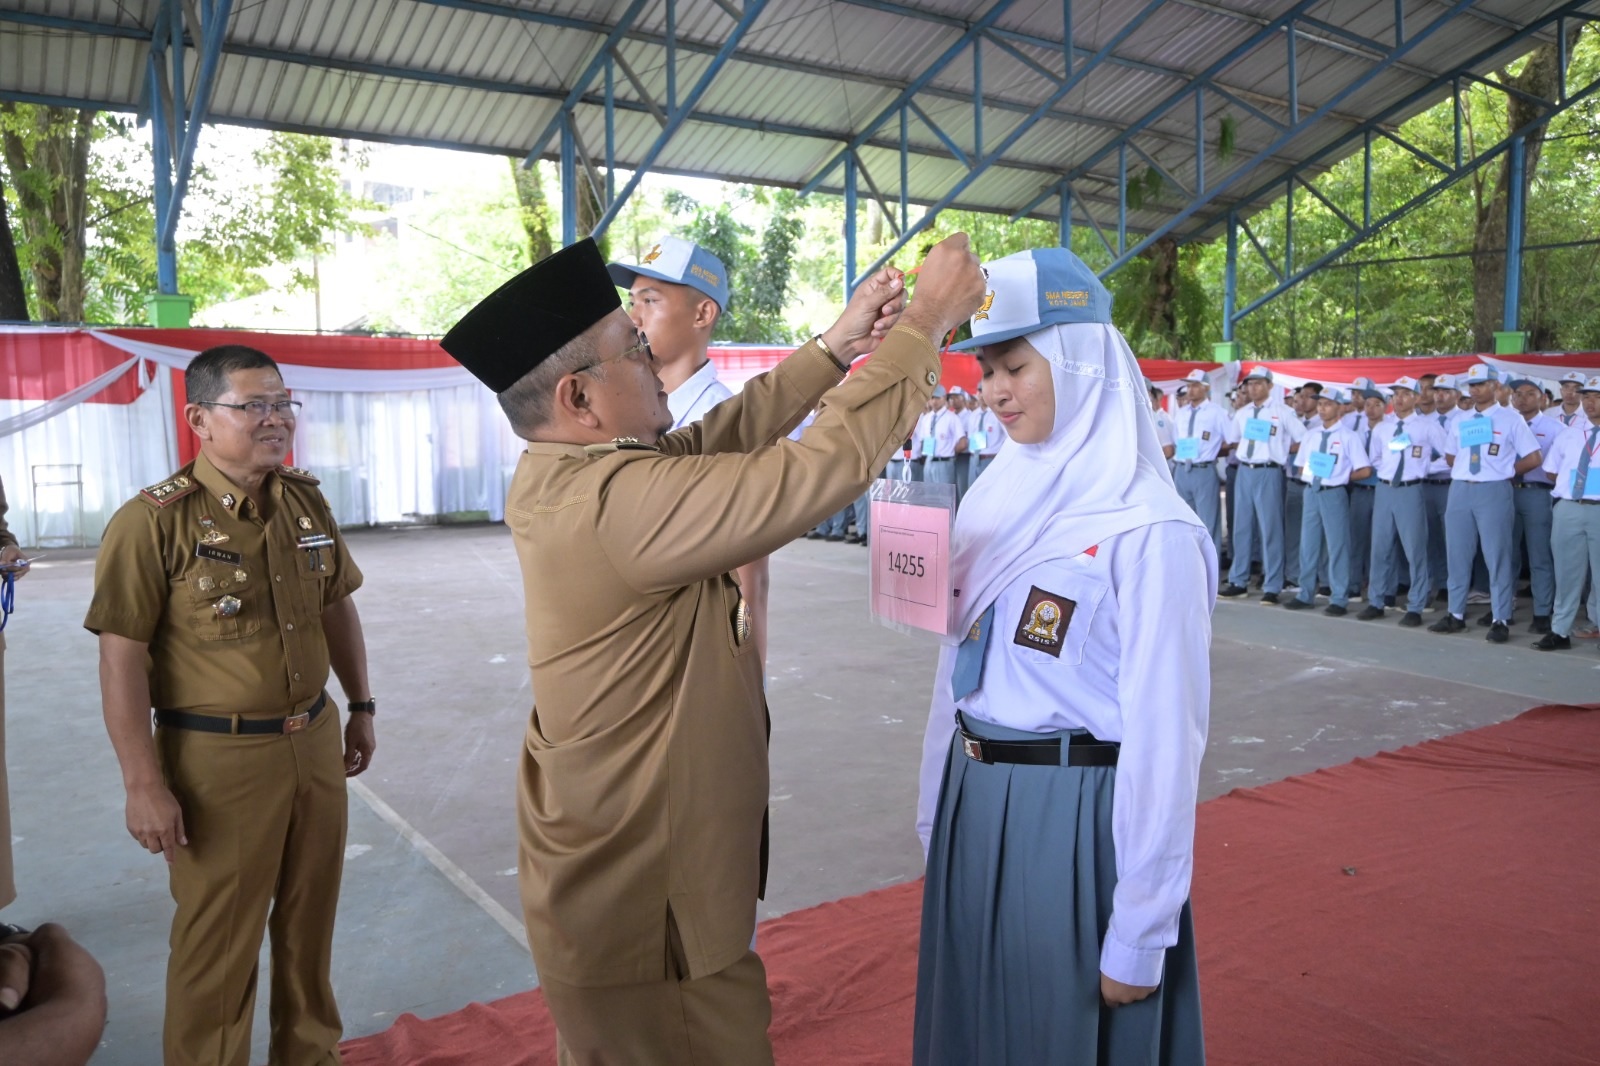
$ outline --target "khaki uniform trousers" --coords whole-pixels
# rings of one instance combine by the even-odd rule
[[[12,851],[12,836],[9,809],[8,786],[6,771],[4,665],[5,637],[0,633],[0,909],[6,906],[16,899]]]
[[[177,849],[169,883],[177,908],[171,928],[164,1035],[165,1066],[249,1066],[259,953],[264,930],[271,934],[269,1066],[330,1066],[339,1062],[337,1047],[342,1028],[330,981],[332,941],[346,835],[347,805],[339,714],[330,704],[306,730],[297,734],[240,736],[159,727],[156,739],[163,772],[182,809],[188,845]]]
[[[768,1033],[772,1013],[764,966],[753,950],[722,971],[695,980],[669,977],[661,982],[606,987],[578,987],[541,977],[541,987],[558,1032],[558,1061],[561,1066],[772,1066],[773,1054]],[[679,974],[686,971],[675,929],[668,930],[672,940],[669,960]]]

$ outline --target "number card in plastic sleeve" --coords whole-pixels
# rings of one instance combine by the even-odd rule
[[[946,636],[953,625],[954,605],[950,567],[950,542],[955,510],[955,488],[951,484],[879,480],[869,488],[870,610],[873,617],[889,627],[903,630],[915,628]]]

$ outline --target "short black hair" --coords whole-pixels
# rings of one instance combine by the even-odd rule
[[[1428,373],[1419,376],[1418,380],[1419,384],[1424,383],[1431,383],[1436,380],[1438,374]]]
[[[214,402],[230,388],[229,377],[234,371],[261,369],[270,369],[281,374],[279,367],[269,356],[259,350],[242,345],[230,344],[209,348],[196,355],[185,371],[185,393],[188,404]]]
[[[1315,382],[1307,382],[1300,387],[1302,391],[1308,390],[1319,397],[1323,390],[1323,386],[1319,383]]]

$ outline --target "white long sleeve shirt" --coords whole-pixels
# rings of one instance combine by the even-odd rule
[[[1025,573],[999,596],[979,688],[958,704],[967,716],[1033,733],[1083,727],[1100,740],[1120,742],[1112,816],[1118,880],[1100,964],[1103,973],[1125,983],[1144,986],[1159,984],[1165,950],[1177,942],[1179,911],[1188,897],[1192,870],[1196,794],[1209,723],[1211,615],[1217,587],[1217,560],[1204,527],[1166,521],[1114,536],[1077,558],[1043,564]],[[931,836],[946,759],[955,729],[951,679],[957,648],[943,647],[925,737],[917,825],[926,850]],[[1034,586],[1075,603],[1058,658],[1013,639],[1029,621],[1025,605]],[[1039,885],[1040,892],[1059,892],[1068,908],[1070,886]],[[1200,572],[1209,578],[1204,588],[1193,580]]]

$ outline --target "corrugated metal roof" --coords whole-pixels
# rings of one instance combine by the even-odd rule
[[[230,19],[209,118],[338,135],[525,154],[627,5],[626,0],[247,0]],[[805,184],[992,7],[992,0],[771,0],[656,163],[661,170],[794,186]],[[1218,88],[1205,101],[1206,171],[1211,187],[1237,173],[1281,133],[1252,108],[1280,123],[1289,119],[1288,50],[1283,32],[1246,48],[1286,6],[1281,0],[1169,0],[1005,150],[999,161],[956,197],[960,206],[1011,212],[1028,203],[1185,89],[1195,76],[1239,51],[1216,75]],[[1360,88],[1395,35],[1393,0],[1322,0],[1306,12],[1347,34],[1308,28],[1295,53],[1301,115],[1337,101],[1329,112],[1176,232],[1194,235],[1218,209],[1257,207],[1231,200],[1337,141],[1355,126],[1558,6],[1561,0],[1482,0]],[[0,96],[140,109],[149,43],[162,0],[0,0]],[[1061,0],[1014,0],[981,48],[984,150],[991,151],[1056,91],[1063,63]],[[624,170],[646,156],[661,131],[648,106],[667,109],[668,15],[665,0],[648,5],[616,50],[644,91],[616,67],[615,161]],[[677,94],[688,95],[732,29],[739,0],[677,0],[675,23]],[[915,102],[969,156],[975,139],[975,70],[969,48],[931,78]],[[936,201],[968,173],[934,132],[914,115],[908,123],[907,197],[918,205]],[[1149,121],[1133,141],[1182,187],[1195,184],[1194,107],[1191,99]],[[1146,5],[1138,0],[1076,0],[1072,5],[1076,66],[1112,41]],[[869,136],[859,159],[890,202],[901,196],[897,117]],[[1078,178],[1074,188],[1110,229],[1118,192],[1118,157],[1113,150]],[[592,161],[604,163],[605,125],[598,78],[576,113],[576,130]],[[1128,219],[1135,231],[1160,224],[1188,201],[1182,189],[1170,188]],[[1409,35],[1449,12],[1447,0],[1404,0]],[[1226,165],[1216,155],[1216,137],[1224,115],[1236,122],[1235,152]],[[1130,152],[1129,174],[1143,172],[1146,160]],[[1418,99],[1409,115],[1437,101]],[[837,170],[820,187],[837,188]],[[1053,196],[1037,212],[1054,214]]]

